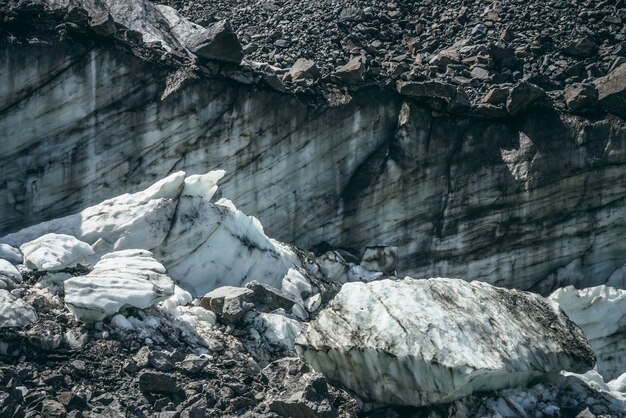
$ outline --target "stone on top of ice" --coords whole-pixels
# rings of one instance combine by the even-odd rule
[[[607,381],[615,378],[626,370],[626,335],[623,331],[626,327],[626,290],[613,288],[609,286],[603,285],[579,290],[571,286],[559,289],[548,297],[559,304],[571,320],[581,327],[589,341],[597,357],[597,370]]]
[[[58,271],[75,266],[89,256],[94,254],[94,252],[89,244],[81,241],[70,235],[50,233],[42,236],[34,240],[21,245],[20,249],[24,255],[24,263],[28,268],[41,271]]]
[[[17,298],[6,290],[0,288],[0,328],[9,327],[23,327],[37,321],[38,319],[35,310],[28,304],[21,299]]]
[[[94,270],[86,276],[70,278],[64,282],[65,296],[65,304],[78,320],[86,322],[95,322],[118,313],[123,307],[133,307],[141,309],[146,309],[167,298],[174,294],[174,283],[165,273],[165,268],[159,262],[154,259],[149,251],[132,249],[107,254],[94,266]]]
[[[4,259],[13,264],[23,264],[23,258],[22,254],[18,249],[13,247],[8,244],[0,243],[0,259]]]
[[[519,291],[497,288],[486,283],[447,279],[418,280],[406,278],[402,280],[383,280],[366,283],[357,282],[344,284],[339,293],[296,339],[296,347],[302,358],[316,370],[355,393],[366,403],[420,406],[454,401],[474,392],[494,390],[524,384],[543,375],[556,375],[562,370],[585,372],[593,367],[595,357],[582,331],[554,304],[537,295]]]

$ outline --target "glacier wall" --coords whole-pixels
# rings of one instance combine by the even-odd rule
[[[202,173],[218,168],[227,170],[220,191],[245,212],[257,216],[270,236],[308,248],[332,245],[362,251],[366,245],[382,244],[399,246],[399,272],[420,278],[442,276],[484,280],[494,284],[534,290],[546,294],[558,286],[573,284],[590,286],[602,284],[626,263],[626,165],[626,122],[617,118],[581,119],[544,109],[532,110],[515,118],[491,119],[438,114],[391,91],[373,87],[351,92],[349,103],[332,107],[316,105],[306,98],[224,80],[178,79],[166,70],[108,44],[86,48],[65,41],[51,45],[3,46],[0,75],[0,235],[49,219],[70,214],[120,193],[137,191],[172,172]]]

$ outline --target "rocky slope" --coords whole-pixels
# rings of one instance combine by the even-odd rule
[[[622,119],[601,112],[578,116],[561,113],[549,97],[540,98],[528,84],[492,93],[506,104],[463,107],[449,97],[446,83],[401,84],[401,93],[377,85],[343,90],[321,81],[309,80],[317,90],[309,95],[284,94],[271,87],[271,69],[244,61],[240,67],[199,60],[180,44],[202,28],[180,24],[172,8],[148,6],[149,29],[144,28],[122,7],[101,3],[125,23],[113,23],[114,35],[88,25],[87,12],[46,12],[40,7],[26,7],[22,4],[3,11],[17,27],[35,16],[43,16],[32,32],[4,31],[1,93],[6,104],[0,111],[0,130],[5,151],[0,162],[0,202],[2,231],[9,232],[26,225],[78,210],[116,194],[116,190],[139,190],[165,174],[181,169],[194,174],[220,167],[227,171],[222,189],[245,211],[256,214],[272,236],[308,249],[346,248],[360,255],[366,246],[382,244],[399,247],[399,271],[421,277],[436,276],[469,277],[546,294],[565,284],[601,285],[626,262],[622,236],[624,190],[622,186],[626,125]],[[617,71],[597,85],[618,93],[611,96],[619,105],[622,76]],[[72,29],[59,33],[58,23]]]

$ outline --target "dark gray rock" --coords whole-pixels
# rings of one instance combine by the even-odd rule
[[[242,319],[245,314],[254,308],[254,293],[251,289],[228,286],[223,286],[212,291],[204,295],[200,300],[200,306],[201,306],[214,312],[220,320],[227,324],[235,323]]]
[[[230,63],[239,64],[243,58],[243,50],[238,38],[227,20],[223,20],[213,24],[202,32],[192,37],[188,42],[187,47],[198,56],[202,58]]]
[[[562,52],[566,55],[573,57],[580,58],[586,58],[594,56],[598,50],[598,46],[592,38],[588,37],[584,37],[579,39],[574,40],[564,47]]]
[[[598,98],[598,92],[593,84],[572,84],[567,87],[564,92],[565,101],[569,109],[576,111],[587,108],[596,102]]]
[[[176,375],[147,370],[145,370],[139,373],[139,389],[142,393],[155,394],[171,394],[179,392],[180,388],[178,387]]]
[[[623,116],[626,116],[626,64],[624,64],[606,76],[596,81],[595,86],[598,92],[598,104],[608,112]]]
[[[110,13],[104,11],[93,16],[92,15],[90,23],[91,30],[99,36],[104,37],[108,37],[116,34],[117,30],[114,20]]]
[[[291,295],[281,290],[273,288],[273,287],[266,284],[255,281],[252,281],[245,286],[254,292],[254,296],[258,304],[266,306],[269,310],[273,310],[282,308],[286,311],[290,310],[296,302]]]
[[[284,81],[290,81],[294,82],[300,80],[314,80],[320,77],[320,72],[315,62],[304,58],[299,58],[292,66],[287,74],[285,74]]]
[[[444,82],[434,81],[412,82],[414,81],[404,82],[402,81],[397,83],[397,91],[401,94],[412,97],[433,98],[439,98],[449,100],[455,97],[457,92],[456,86]]]
[[[509,90],[506,105],[507,112],[511,115],[516,115],[528,109],[529,107],[540,99],[546,96],[546,94],[544,90],[533,84],[526,82],[521,82]]]
[[[363,79],[364,67],[364,57],[355,57],[348,62],[344,65],[337,68],[334,74],[342,81],[347,84],[356,84],[360,83]]]

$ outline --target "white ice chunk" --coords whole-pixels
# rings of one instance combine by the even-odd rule
[[[578,290],[570,286],[555,291],[549,298],[559,304],[572,321],[578,324],[583,330],[597,356],[597,371],[608,381],[617,377],[626,371],[626,304],[626,290],[618,289],[604,285]]]
[[[380,280],[369,283],[356,282],[344,284],[340,291],[297,338],[296,347],[302,358],[316,370],[354,392],[366,403],[422,406],[453,401],[474,392],[494,390],[524,384],[542,375],[557,374],[562,370],[585,372],[593,367],[593,352],[581,330],[560,311],[556,305],[535,294],[498,288],[482,282],[447,279],[418,280],[407,278],[403,280]]]
[[[281,346],[294,351],[294,342],[301,329],[301,324],[295,320],[278,313],[259,313],[252,319],[252,326],[265,340],[271,344]]]
[[[303,299],[309,296],[312,291],[312,285],[304,276],[301,272],[294,268],[290,268],[282,279],[282,290],[291,295],[295,298],[297,302],[303,304]]]
[[[348,282],[357,282],[355,281],[368,282],[373,281],[381,278],[384,273],[372,271],[368,270],[360,265],[355,265],[350,268],[347,274],[347,278]]]
[[[607,383],[607,385],[612,391],[619,392],[625,395],[626,397],[626,372],[622,374],[617,378]]]
[[[183,191],[182,192],[182,196],[196,197],[200,197],[206,200],[211,200],[211,199],[218,189],[217,183],[222,179],[225,174],[225,170],[215,170],[203,175],[192,175],[185,178]]]
[[[9,278],[12,282],[17,283],[21,283],[23,279],[21,274],[13,264],[8,261],[4,259],[0,259],[0,281],[2,280],[2,276]]]
[[[37,316],[35,311],[32,306],[14,296],[6,290],[0,288],[0,328],[9,327],[23,327],[37,321]]]
[[[0,258],[8,261],[14,264],[23,264],[23,258],[22,254],[19,249],[15,248],[8,244],[0,243]]]
[[[174,294],[174,282],[165,274],[165,268],[153,258],[150,252],[143,250],[125,250],[105,255],[94,267],[93,271],[87,275],[66,280],[64,284],[66,306],[79,320],[87,322],[95,322],[117,313],[122,308],[127,306],[142,309],[150,307]]]
[[[50,233],[42,236],[34,240],[21,245],[20,249],[24,256],[24,264],[30,269],[42,271],[56,271],[75,266],[89,256],[95,254],[90,245],[77,239],[73,236],[62,234]]]

